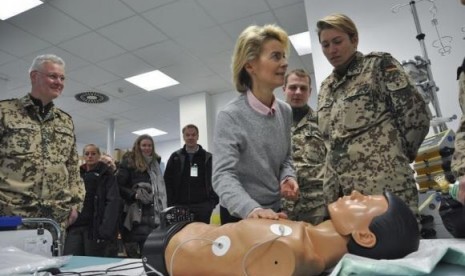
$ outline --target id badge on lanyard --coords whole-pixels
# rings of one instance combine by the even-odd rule
[[[193,177],[198,177],[198,168],[197,164],[193,163],[195,164],[191,165],[190,172],[190,176]]]

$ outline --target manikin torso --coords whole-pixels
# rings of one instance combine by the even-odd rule
[[[284,220],[271,220],[247,219],[240,222],[217,226],[200,223],[192,223],[187,225],[170,240],[165,252],[166,267],[171,275],[298,275],[318,275],[326,269],[333,267],[347,251],[346,247],[347,239],[336,232],[331,221],[326,221],[315,227],[307,223]],[[216,245],[211,241],[217,241]]]

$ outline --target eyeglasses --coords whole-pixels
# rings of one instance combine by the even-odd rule
[[[39,71],[35,71],[46,76],[52,80],[54,81],[61,80],[59,81],[64,82],[66,79],[67,78],[63,75],[59,75],[55,73],[46,73]]]

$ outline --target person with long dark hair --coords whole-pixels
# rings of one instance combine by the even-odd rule
[[[124,156],[119,166],[117,177],[121,195],[125,203],[121,231],[123,242],[125,243],[126,253],[128,257],[139,258],[141,250],[147,237],[160,223],[160,212],[167,207],[167,198],[166,189],[162,173],[159,164],[161,159],[155,152],[154,142],[151,136],[147,135],[141,135],[135,140],[132,150]]]

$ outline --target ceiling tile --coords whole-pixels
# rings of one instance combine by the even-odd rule
[[[75,38],[65,42],[58,45],[58,47],[75,54],[87,61],[94,62],[98,62],[106,59],[111,57],[119,55],[126,51],[102,36],[94,32],[92,32]]]
[[[30,66],[32,62],[26,62],[21,59],[17,59],[8,63],[7,63],[0,66],[0,73],[3,79],[4,78],[8,80],[6,82],[8,89],[12,89],[23,86],[30,83],[30,80],[28,71]]]
[[[51,46],[50,44],[18,28],[5,21],[0,21],[0,32],[2,39],[0,39],[0,50],[8,54],[18,57],[22,57],[35,51],[46,48]]]
[[[46,4],[45,5],[41,5],[29,11],[27,16],[18,16],[12,18],[11,23],[24,30],[35,35],[36,36],[53,44],[56,44],[82,34],[91,30],[57,9]],[[36,23],[40,21],[40,25]]]
[[[80,1],[72,0],[51,0],[49,3],[77,20],[83,24],[93,29],[99,28],[114,22],[134,15],[135,13],[125,5],[119,1],[109,0],[78,0]]]
[[[272,9],[280,8],[281,7],[292,4],[299,3],[303,3],[303,1],[301,0],[265,0],[268,2]]]
[[[80,80],[85,82],[83,83],[89,86],[92,87],[104,84],[118,79],[118,77],[104,70],[99,67],[91,65],[73,71],[66,75],[71,79],[76,81]]]
[[[214,73],[210,69],[203,65],[198,62],[193,63],[189,62],[184,63],[171,66],[163,68],[163,72],[175,79],[181,83],[187,83],[193,79],[200,77],[204,77],[212,75]]]
[[[275,14],[279,21],[279,25],[289,34],[293,34],[308,31],[308,29],[306,17],[305,6],[303,2],[283,7],[275,10]]]
[[[234,41],[229,37],[225,33],[220,27],[213,27],[193,33],[187,35],[174,38],[180,45],[189,45],[189,50],[197,56],[201,57],[201,58],[210,56],[212,54],[223,52],[226,50],[233,49],[234,45]]]
[[[15,58],[15,57],[4,52],[0,50],[0,65],[13,61]]]
[[[188,53],[185,49],[170,39],[169,41],[167,41],[155,44],[136,51],[133,53],[142,59],[149,64],[153,66],[158,69],[168,66],[182,63],[188,61],[194,61],[199,59],[194,58],[192,54]]]
[[[236,0],[232,1],[228,0],[196,0],[207,12],[211,16],[219,23],[223,23],[236,20],[242,18],[267,11],[269,11],[269,7],[264,0],[257,0],[253,1],[247,0]]]
[[[155,0],[157,1],[149,0],[120,0],[130,7],[140,13],[141,12],[165,5],[172,2],[176,1],[178,0]]]
[[[139,74],[154,70],[154,68],[146,63],[138,57],[130,53],[126,53],[110,59],[108,59],[97,64],[98,65],[103,68],[105,68],[112,73],[120,77],[125,78],[133,76]]]
[[[223,52],[210,55],[210,56],[205,58],[205,63],[207,67],[217,74],[219,74],[223,76],[227,76],[225,79],[229,81],[232,79],[231,61],[233,52],[233,50],[228,50]]]
[[[124,48],[130,51],[138,49],[167,39],[165,35],[163,34],[144,19],[138,16],[134,16],[103,28],[99,29],[98,32],[106,37],[110,40]]]
[[[270,12],[266,12],[231,22],[226,23],[222,24],[222,28],[226,31],[231,38],[235,41],[245,28],[251,25],[259,25],[259,26],[267,24],[277,24],[277,18]]]
[[[196,5],[194,1],[179,1],[141,14],[156,26],[168,36],[171,37],[183,36],[215,25],[215,21],[208,16],[200,6]]]

